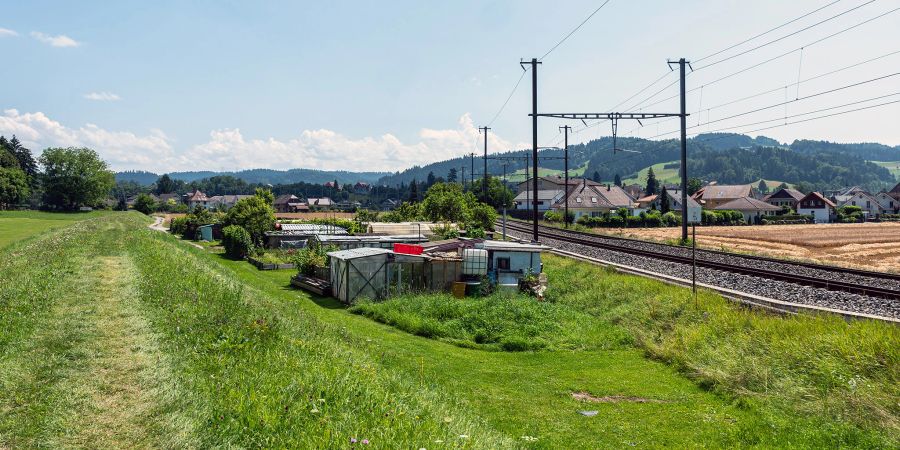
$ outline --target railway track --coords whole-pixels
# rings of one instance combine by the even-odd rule
[[[832,300],[825,299],[825,305],[831,308],[852,310],[860,308],[862,313],[881,315],[889,317],[900,317],[900,275],[807,263],[799,263],[769,258],[706,250],[696,250],[696,264],[706,272],[738,274],[752,280],[765,280],[835,293]],[[554,242],[569,244],[568,252],[589,253],[584,250],[613,252],[653,260],[690,266],[693,262],[690,249],[670,245],[654,243],[633,239],[605,236],[544,226],[539,226],[539,238],[549,244]],[[531,225],[523,222],[507,221],[507,230],[525,237],[531,237]],[[807,303],[817,303],[824,295],[807,289],[804,293]],[[855,304],[846,308],[840,307],[844,303]],[[875,306],[858,306],[867,302]],[[731,279],[729,287],[734,287],[735,281]],[[656,272],[666,273],[664,268]],[[867,298],[881,301],[868,301]]]

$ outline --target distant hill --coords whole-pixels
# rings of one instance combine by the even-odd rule
[[[198,171],[176,172],[169,173],[170,178],[190,182],[221,175],[230,175],[250,183],[273,184],[290,184],[302,182],[320,184],[337,179],[339,183],[355,183],[360,181],[372,184],[376,182],[381,178],[389,174],[385,172],[360,172],[338,171],[326,171],[307,169],[292,169],[284,171],[269,169],[251,169],[242,171],[230,172]],[[125,171],[116,173],[116,181],[132,181],[144,185],[153,184],[161,174],[143,171]]]
[[[753,137],[732,133],[700,134],[688,142],[690,176],[722,183],[749,183],[760,179],[779,180],[793,184],[804,183],[804,187],[822,190],[845,186],[859,185],[876,192],[897,182],[889,170],[868,161],[900,161],[900,146],[893,147],[875,143],[861,143],[843,144],[824,141],[799,140],[787,145],[765,136]],[[612,138],[606,137],[569,147],[569,167],[583,173],[587,177],[609,182],[618,174],[623,179],[636,179],[642,171],[651,166],[676,161],[680,158],[680,143],[676,139],[657,141],[635,138],[619,138],[615,147],[624,151],[613,153]],[[446,177],[452,167],[461,173],[463,165],[469,180],[471,169],[471,159],[462,157],[412,168],[383,177],[378,183],[390,186],[409,184],[412,179],[423,180],[431,173],[438,177]],[[562,150],[548,149],[539,152],[540,168],[549,172],[563,169]],[[525,169],[525,156],[532,154],[529,149],[489,155],[495,157],[516,157],[507,161],[507,174]],[[502,175],[504,161],[493,159],[488,161],[488,172],[493,175]],[[483,161],[476,155],[474,164],[476,177],[482,176]]]

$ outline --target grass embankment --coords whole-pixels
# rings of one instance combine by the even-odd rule
[[[667,362],[700,385],[760,414],[762,422],[774,430],[792,430],[793,445],[810,446],[836,444],[855,446],[896,444],[896,436],[900,429],[900,332],[896,326],[866,321],[847,323],[836,317],[777,317],[744,310],[711,293],[702,293],[695,304],[689,290],[671,287],[654,281],[615,274],[593,266],[550,256],[546,261],[551,284],[546,303],[513,298],[489,298],[460,301],[445,295],[405,295],[378,303],[364,302],[350,310],[419,335],[470,345],[480,336],[493,332],[493,348],[507,349],[503,341],[510,335],[525,347],[589,348],[600,345],[606,348],[637,346],[656,359]],[[760,443],[750,433],[744,443]]]
[[[224,446],[318,448],[347,446],[353,436],[382,449],[396,442],[428,447],[436,440],[485,447],[508,448],[510,440],[482,426],[468,411],[459,410],[437,389],[423,389],[420,380],[381,369],[376,355],[357,349],[356,338],[337,326],[320,323],[283,301],[272,301],[251,287],[230,280],[229,273],[202,253],[164,234],[145,229],[146,218],[133,214],[87,221],[10,248],[0,262],[0,447],[201,447]]]

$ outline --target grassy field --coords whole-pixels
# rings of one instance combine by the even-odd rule
[[[5,248],[0,259],[0,447],[261,447],[350,448],[350,438],[368,439],[372,448],[445,448],[774,447],[888,447],[898,445],[898,328],[865,322],[846,323],[833,318],[782,318],[762,316],[733,307],[714,295],[702,293],[696,306],[686,290],[553,257],[545,259],[551,281],[549,321],[532,314],[532,334],[496,310],[484,315],[490,324],[503,324],[502,332],[536,337],[549,343],[543,351],[485,351],[415,335],[350,312],[334,300],[314,297],[288,287],[289,271],[258,271],[246,262],[233,261],[144,227],[150,220],[134,213],[85,220]],[[560,322],[589,336],[552,337]],[[475,317],[463,308],[451,310],[440,320]],[[466,301],[466,307],[489,309],[492,305]],[[595,417],[578,414],[585,410],[598,411]]]
[[[900,181],[900,161],[892,161],[886,162],[878,161],[870,161],[876,164],[886,168],[892,173],[897,181]]]
[[[510,182],[520,182],[530,178],[531,174],[530,169],[526,175],[526,169],[520,169],[507,175],[507,180]],[[585,174],[588,163],[586,163],[580,166],[576,167],[569,166],[569,177],[579,177]],[[550,169],[538,167],[539,176],[548,176],[557,175],[562,176],[564,171],[559,169]]]
[[[635,175],[623,180],[623,184],[638,184],[644,186],[646,185],[648,170],[652,167],[658,181],[663,184],[671,184],[680,185],[680,176],[678,168],[667,169],[663,166],[679,162],[677,160],[656,164],[642,169]],[[771,180],[765,179],[766,184],[770,190],[780,186],[784,182],[776,180]],[[763,180],[759,179],[748,183],[755,187]],[[786,183],[788,187],[792,187],[792,184]]]
[[[102,212],[78,213],[54,213],[35,211],[0,211],[0,248],[34,235],[56,228],[64,227],[78,221],[108,213]]]

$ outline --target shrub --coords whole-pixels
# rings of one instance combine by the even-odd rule
[[[662,221],[665,226],[677,226],[681,225],[681,215],[671,211],[662,216]]]
[[[379,214],[379,211],[371,211],[367,209],[361,209],[357,211],[357,212],[353,220],[359,223],[377,222]]]
[[[333,245],[325,246],[314,244],[300,250],[295,255],[294,262],[298,269],[299,274],[307,276],[316,276],[318,271],[329,267],[329,260],[327,253],[338,250],[338,247]]]
[[[226,256],[233,259],[243,259],[250,253],[253,247],[252,239],[249,233],[243,227],[236,225],[228,225],[222,231],[223,234],[222,243],[225,249]]]
[[[459,230],[455,227],[449,223],[445,223],[432,227],[432,233],[441,239],[454,239],[459,237]]]
[[[145,193],[141,193],[136,197],[134,205],[134,209],[146,215],[149,215],[157,209],[157,204],[155,200],[149,195]]]
[[[237,225],[241,227],[249,233],[254,244],[258,246],[262,245],[265,232],[274,230],[275,220],[274,210],[267,198],[271,196],[270,192],[263,190],[257,190],[257,195],[239,200],[228,212],[225,221],[229,225]]]

